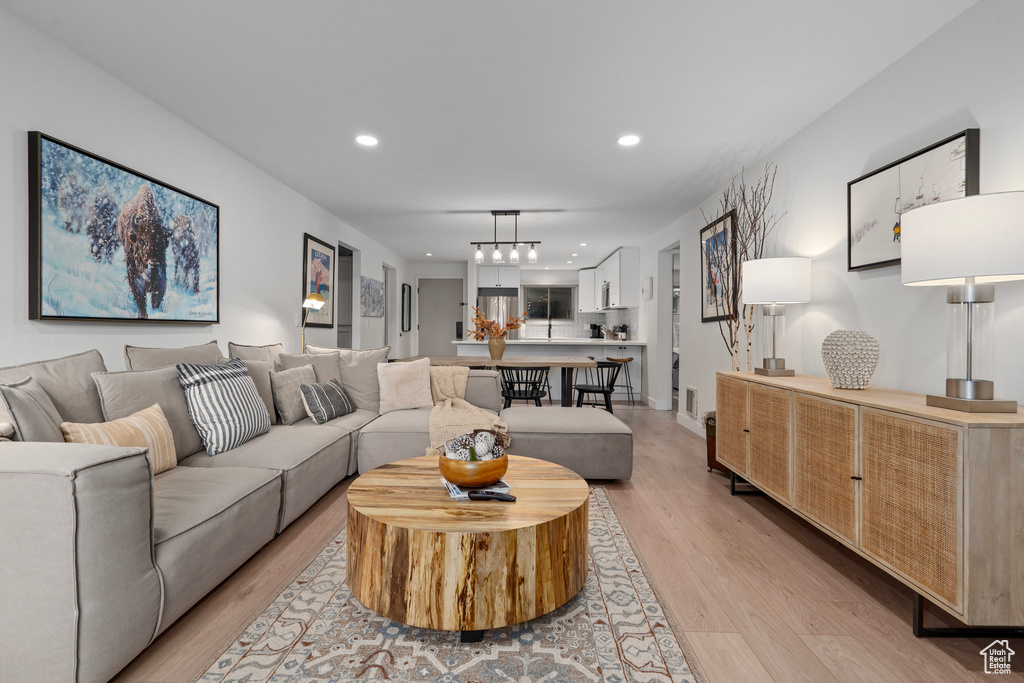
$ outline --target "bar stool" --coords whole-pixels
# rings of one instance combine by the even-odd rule
[[[624,384],[616,384],[616,388],[621,387],[625,387],[630,405],[635,405],[634,395],[629,370],[629,363],[635,360],[631,357],[623,358],[615,358],[607,357],[607,361],[621,364],[625,372],[619,376],[624,376]]]

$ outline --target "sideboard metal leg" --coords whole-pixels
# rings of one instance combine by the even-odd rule
[[[913,595],[912,620],[913,633],[917,637],[991,638],[1024,638],[1024,628],[996,626],[990,627],[924,627],[924,610],[925,598],[915,591]]]
[[[484,632],[483,630],[477,630],[473,631],[460,631],[460,639],[461,643],[477,643],[482,641]]]
[[[738,477],[735,472],[730,471],[730,494],[734,496],[741,495],[767,495],[755,488],[751,484],[741,477]],[[737,490],[736,486],[739,483],[752,487],[748,490]]]

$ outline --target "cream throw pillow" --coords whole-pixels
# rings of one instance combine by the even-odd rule
[[[177,460],[173,437],[169,424],[159,404],[154,405],[124,418],[102,423],[75,423],[65,422],[60,425],[65,441],[71,443],[143,447],[148,448],[147,457],[155,475],[173,468],[177,465]]]
[[[430,382],[430,366],[428,357],[415,361],[377,364],[377,373],[380,390],[380,403],[379,414],[384,414],[394,410],[409,409],[433,406]]]

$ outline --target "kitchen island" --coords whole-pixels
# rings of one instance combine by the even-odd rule
[[[613,340],[582,338],[564,339],[520,339],[507,341],[506,354],[519,357],[536,356],[592,356],[597,360],[632,357],[633,361],[629,365],[629,371],[633,386],[633,392],[636,399],[641,401],[643,357],[646,347],[646,342],[631,340]],[[490,359],[487,341],[452,341],[456,347],[458,356],[466,356]],[[561,378],[559,372],[550,372],[553,399],[561,395]],[[627,401],[625,389],[620,387],[612,398],[616,401]],[[625,370],[623,370],[617,383],[621,385],[625,383]]]

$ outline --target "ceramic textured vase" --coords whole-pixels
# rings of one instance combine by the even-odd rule
[[[822,345],[822,359],[829,378],[834,387],[842,389],[862,389],[866,388],[878,363],[880,346],[876,339],[864,331],[848,330],[836,330],[826,337]]]
[[[506,339],[503,337],[496,337],[492,336],[488,338],[488,347],[490,356],[492,360],[499,360],[502,358],[506,344]]]

